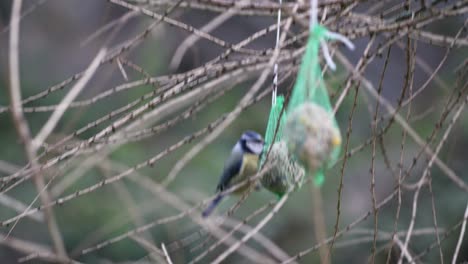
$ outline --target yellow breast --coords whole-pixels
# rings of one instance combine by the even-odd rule
[[[236,184],[243,181],[256,174],[257,173],[258,163],[258,156],[253,154],[245,154],[243,157],[242,167],[241,168],[238,177],[236,177],[235,181],[232,182],[232,184]],[[240,188],[233,193],[238,194],[242,193],[247,190],[249,186],[250,186],[254,183],[252,182],[249,184],[247,184]]]

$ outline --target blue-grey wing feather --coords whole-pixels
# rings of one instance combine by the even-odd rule
[[[222,175],[218,184],[217,189],[218,191],[222,191],[229,187],[229,185],[232,179],[238,174],[242,167],[243,157],[243,155],[241,151],[236,151],[236,149],[233,149],[230,156],[226,162],[225,165]]]

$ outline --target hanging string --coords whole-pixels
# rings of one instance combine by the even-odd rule
[[[268,150],[274,142],[274,132],[278,124],[279,126],[278,132],[276,136],[276,140],[279,140],[281,138],[282,130],[282,125],[285,121],[285,114],[282,115],[282,120],[280,120],[280,114],[283,108],[284,102],[284,96],[277,96],[278,82],[278,63],[275,61],[274,68],[273,88],[272,93],[272,103],[264,139],[265,140],[263,152],[261,156],[259,170],[262,168],[267,156]],[[281,22],[281,16],[282,0],[278,0],[279,6],[277,16],[277,22],[276,37],[275,50],[279,49],[279,43],[281,30],[280,26]]]
[[[317,0],[310,0],[310,8],[309,12],[310,18],[309,27],[310,25],[310,30],[312,33],[313,28],[318,24],[318,18],[317,20],[318,14],[318,4]]]
[[[274,70],[273,88],[272,95],[272,106],[275,106],[276,104],[278,81],[278,63],[276,62],[275,61]],[[275,45],[275,49],[279,49],[280,30],[281,14],[282,0],[279,0],[279,4],[280,6],[278,10],[277,19],[276,41]]]

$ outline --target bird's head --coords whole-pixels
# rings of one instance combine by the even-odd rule
[[[249,153],[257,155],[260,155],[263,149],[264,143],[263,139],[261,135],[253,131],[247,131],[242,134],[242,135],[239,141],[243,151]]]

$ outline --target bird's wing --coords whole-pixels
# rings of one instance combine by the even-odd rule
[[[226,189],[229,185],[231,181],[239,172],[242,166],[243,161],[243,157],[242,152],[234,151],[233,151],[227,161],[226,161],[224,169],[219,182],[217,188],[218,191],[222,191]]]

